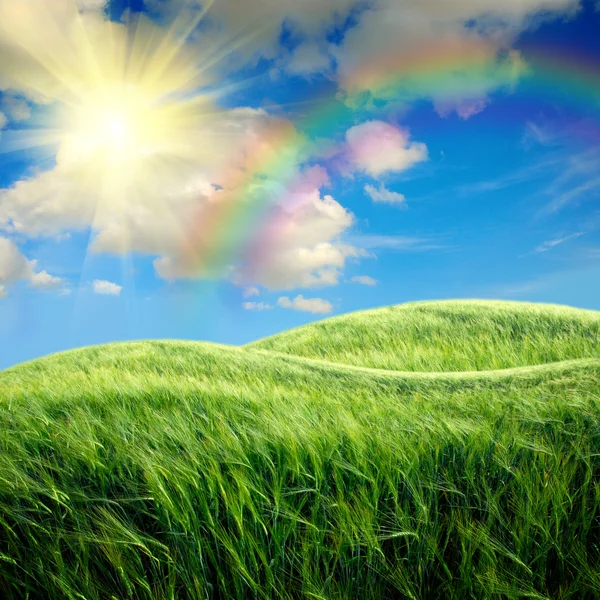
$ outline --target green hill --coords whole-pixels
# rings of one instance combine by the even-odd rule
[[[555,598],[590,599],[600,597],[600,366],[598,332],[600,313],[557,307],[508,303],[458,302],[413,304],[337,317],[241,348],[193,342],[143,342],[106,345],[67,352],[26,363],[0,373],[0,598],[15,599],[238,599]]]
[[[402,371],[459,371],[500,369],[542,364],[570,359],[600,356],[600,313],[559,306],[493,301],[438,301],[413,303],[354,313],[329,319],[252,343],[248,347],[347,364]]]

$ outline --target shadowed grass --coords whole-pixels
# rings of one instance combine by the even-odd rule
[[[579,357],[573,348],[594,348],[585,328],[575,329],[561,363],[492,372],[448,373],[404,373],[343,365],[263,351],[189,342],[145,342],[102,346],[67,352],[0,372],[0,588],[7,599],[28,598],[116,599],[335,598],[597,598],[600,594],[600,360],[591,351]],[[582,318],[593,323],[595,313],[582,313]],[[469,370],[486,361],[473,359]],[[520,306],[511,308],[521,318]]]

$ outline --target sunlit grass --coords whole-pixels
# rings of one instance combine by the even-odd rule
[[[460,371],[497,369],[542,364],[575,358],[600,357],[600,314],[594,311],[586,311],[551,305],[485,301],[444,301],[411,303],[345,315],[277,335],[255,343],[250,347],[362,366],[405,371]]]
[[[333,598],[597,598],[600,594],[600,361],[598,357],[597,313],[570,311],[570,334],[558,339],[546,318],[521,306],[505,306],[505,314],[513,311],[516,331],[526,330],[531,339],[546,340],[549,348],[520,346],[508,336],[494,347],[508,366],[540,363],[529,358],[551,356],[567,362],[498,372],[460,373],[399,373],[341,365],[258,350],[187,342],[145,342],[95,347],[56,355],[0,373],[0,584],[3,599],[135,599]],[[423,353],[416,359],[424,370],[472,370],[496,364],[476,340],[471,363],[449,351],[425,365]],[[322,337],[311,338],[339,362],[346,357],[326,331],[327,323],[315,327]],[[349,322],[346,340],[354,349],[355,365],[368,351]],[[411,366],[409,351],[401,359],[390,357],[388,365]],[[483,339],[490,319],[482,306],[482,333],[468,332]],[[450,322],[455,339],[470,339],[455,321]],[[351,316],[367,323],[374,313]],[[422,304],[421,319],[427,321],[428,309]]]

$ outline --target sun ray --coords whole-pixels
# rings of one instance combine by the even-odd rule
[[[261,27],[247,27],[236,36],[230,39],[211,54],[204,62],[199,65],[199,70],[201,73],[206,71],[217,64],[223,59],[261,35],[268,29],[268,24]]]
[[[189,0],[174,20],[169,29],[165,34],[153,57],[152,66],[152,77],[149,81],[155,81],[163,76],[164,73],[167,69],[180,54],[190,35],[198,26],[213,5],[215,0],[209,0],[188,23],[185,12],[185,8],[189,5]],[[183,29],[183,32],[178,32],[180,25]]]
[[[61,142],[63,133],[61,130],[39,129],[27,129],[23,130],[3,130],[0,139],[0,154],[3,154],[47,146],[58,146]]]

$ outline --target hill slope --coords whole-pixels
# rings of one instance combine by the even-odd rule
[[[437,301],[413,303],[354,313],[328,319],[255,342],[248,347],[360,366],[403,371],[462,371],[500,369],[542,364],[563,360],[600,356],[600,313],[560,306],[488,301]]]
[[[3,598],[103,600],[107,598],[157,600],[258,598],[262,599],[529,598],[591,599],[600,596],[600,404],[600,365],[594,333],[599,314],[544,307],[504,305],[512,313],[525,348],[569,361],[498,371],[433,373],[434,367],[490,365],[480,341],[470,341],[471,357],[459,353],[457,344],[444,355],[439,336],[426,372],[402,372],[341,364],[291,355],[261,349],[266,341],[244,348],[189,342],[144,342],[106,345],[67,352],[24,364],[0,373],[0,590]],[[389,310],[395,320],[388,331],[411,330],[416,318],[407,307]],[[511,359],[509,335],[495,347],[509,365],[527,362],[530,350],[516,350]],[[549,311],[559,311],[557,329],[541,330]],[[345,342],[367,357],[369,348],[350,339],[348,329]],[[407,350],[402,361],[390,358],[389,366],[414,365]],[[378,334],[379,354],[395,345]],[[544,353],[528,344],[530,338],[551,348]],[[373,312],[380,333],[386,310]],[[434,305],[428,322],[439,320],[439,305]],[[454,338],[470,340],[457,324]],[[325,343],[332,320],[322,322]],[[358,313],[363,328],[370,313]],[[490,332],[489,319],[478,329]],[[403,327],[401,315],[413,315]]]

